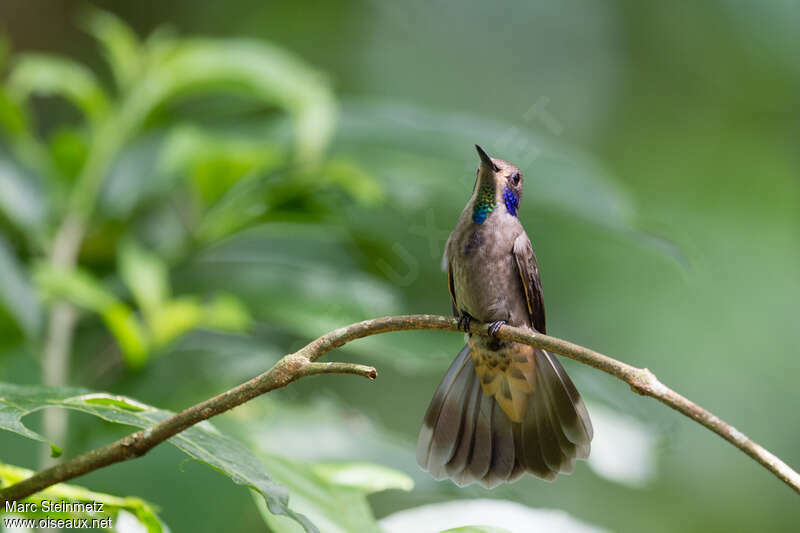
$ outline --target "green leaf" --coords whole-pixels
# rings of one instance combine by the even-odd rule
[[[50,445],[51,451],[51,458],[58,458],[62,456],[63,454],[63,450],[59,447],[51,443]]]
[[[95,9],[92,9],[86,17],[85,26],[88,32],[95,37],[104,48],[105,56],[113,74],[118,87],[123,90],[129,88],[140,74],[143,67],[144,54],[140,40],[133,30],[123,21],[112,13]]]
[[[150,409],[150,407],[135,400],[122,396],[103,393],[96,393],[83,395],[82,400],[87,404],[107,406],[113,406],[136,412],[146,411]]]
[[[15,251],[0,233],[0,301],[11,316],[13,316],[19,326],[29,338],[35,338],[40,330],[41,326],[42,311],[39,300],[24,268],[16,256]]]
[[[148,335],[135,313],[125,304],[118,302],[102,310],[101,315],[105,324],[116,340],[128,364],[134,368],[141,368],[148,360],[150,340]]]
[[[313,466],[272,456],[264,456],[267,465],[274,478],[289,488],[291,492],[290,508],[307,516],[325,533],[380,533],[379,529],[366,498],[371,491],[338,484],[330,483],[326,477],[318,475]],[[284,517],[266,513],[263,504],[258,505],[268,526],[276,533],[296,533],[301,531],[297,524]],[[404,476],[398,472],[394,472],[398,478]]]
[[[25,109],[18,101],[8,94],[4,87],[0,87],[0,126],[11,139],[15,139],[29,132],[29,121]]]
[[[243,304],[236,298],[230,295],[219,295],[209,303],[204,304],[194,297],[187,296],[168,301],[156,309],[148,322],[153,335],[154,342],[157,346],[162,347],[189,331],[198,327],[237,332],[247,329],[252,324],[252,319]]]
[[[391,489],[409,491],[413,489],[414,483],[412,479],[404,473],[387,467],[370,463],[357,462],[353,463],[321,463],[313,465],[312,469],[319,477],[332,484],[360,490],[368,494]]]
[[[439,533],[512,533],[506,529],[488,526],[465,526],[461,527],[450,529],[445,530]]]
[[[346,192],[360,204],[366,206],[371,206],[384,199],[384,191],[375,179],[363,169],[348,159],[339,157],[331,160],[326,163],[320,172],[323,182],[338,186]]]
[[[143,367],[152,348],[161,348],[185,333],[197,327],[205,327],[228,331],[243,331],[251,325],[252,319],[243,303],[232,295],[219,294],[208,303],[202,303],[197,297],[185,296],[170,300],[166,265],[162,259],[130,241],[120,246],[120,275],[131,290],[146,319],[147,330],[142,324],[140,319],[134,311],[88,272],[80,269],[65,271],[53,268],[47,264],[40,264],[35,271],[35,279],[39,288],[46,297],[51,299],[64,298],[82,308],[98,313],[114,336],[128,363],[135,368]]]
[[[49,264],[39,264],[35,270],[34,277],[36,284],[45,297],[52,299],[63,298],[82,308],[98,313],[116,340],[127,362],[134,368],[140,367],[146,362],[150,343],[148,335],[140,321],[131,308],[121,301],[98,280],[87,271],[76,269],[66,271],[52,268]]]
[[[203,208],[215,203],[234,185],[241,179],[252,173],[269,171],[286,162],[285,150],[279,147],[272,141],[232,132],[212,132],[192,126],[180,126],[173,131],[166,140],[158,164],[160,171],[168,175],[177,174],[188,177]]]
[[[133,295],[137,304],[148,317],[155,313],[158,309],[170,296],[170,291],[167,265],[158,255],[146,250],[135,242],[129,240],[120,245],[118,263],[122,279]]]
[[[49,152],[55,167],[61,175],[69,182],[74,182],[84,165],[88,153],[89,147],[87,136],[82,131],[75,128],[63,127],[56,130],[49,139]]]
[[[19,502],[36,504],[37,511],[30,511],[12,510],[11,513],[26,518],[39,518],[50,517],[55,519],[62,518],[93,518],[102,519],[106,517],[112,517],[112,523],[117,523],[120,513],[128,512],[135,516],[148,533],[160,533],[166,530],[157,514],[156,508],[151,504],[139,498],[133,497],[120,497],[88,490],[80,486],[61,483],[43,490]],[[43,505],[50,505],[56,502],[62,502],[103,503],[103,513],[54,511],[43,509]],[[23,480],[33,475],[34,471],[6,464],[0,462],[0,486],[7,486]]]
[[[323,532],[331,533],[379,531],[366,496],[377,491],[391,489],[409,490],[413,482],[403,473],[369,461],[389,461],[394,464],[414,465],[413,448],[393,434],[384,433],[378,425],[338,403],[336,399],[322,393],[315,395],[311,404],[296,401],[286,402],[267,397],[240,413],[233,430],[252,448],[257,450],[275,479],[291,491],[290,508],[307,515]],[[267,516],[266,520],[271,530],[280,533],[298,531],[297,526],[284,518]],[[348,461],[355,456],[365,458],[358,462]],[[282,458],[290,452],[293,460]],[[325,457],[325,462],[320,463],[320,457]]]
[[[16,160],[23,164],[28,168],[38,173],[39,177],[48,181],[54,177],[54,172],[45,147],[36,136],[32,128],[28,110],[25,104],[24,96],[11,94],[5,87],[0,86],[0,134],[4,134],[9,149],[13,154]]]
[[[206,212],[194,231],[197,240],[204,242],[214,242],[256,224],[272,209],[279,200],[280,189],[286,184],[281,175],[269,174],[264,176],[258,175],[240,180],[227,191],[225,195]]]
[[[10,73],[8,85],[10,90],[23,97],[35,94],[47,96],[61,96],[71,102],[84,112],[91,122],[96,123],[105,116],[110,106],[108,97],[93,72],[84,66],[68,59],[40,54],[26,54],[21,56]]]
[[[185,39],[178,41],[161,41],[151,52],[151,70],[142,82],[148,89],[150,109],[180,95],[201,90],[225,89],[249,96],[255,100],[287,111],[293,119],[294,125],[296,152],[299,161],[308,163],[317,161],[329,142],[334,128],[335,104],[331,90],[321,75],[284,50],[260,41],[240,40]]]
[[[191,297],[183,297],[166,302],[155,310],[148,322],[152,332],[154,341],[159,346],[164,346],[179,336],[196,327],[201,323],[203,315],[203,308],[199,301]]]
[[[111,422],[143,428],[147,428],[171,416],[171,412],[158,409],[127,398],[88,391],[84,389],[17,385],[0,383],[0,429],[8,430],[29,438],[44,442],[45,438],[22,425],[22,417],[48,406],[57,406],[90,414]],[[202,422],[180,433],[168,441],[192,457],[209,465],[230,477],[234,482],[257,490],[263,497],[270,512],[285,515],[295,520],[308,532],[318,532],[317,528],[304,516],[289,508],[289,494],[286,488],[274,481],[261,462],[242,444],[220,433],[208,422]]]
[[[46,298],[51,299],[64,298],[82,308],[100,313],[118,303],[117,297],[89,272],[82,269],[65,270],[57,269],[46,263],[41,263],[34,268],[34,281]]]

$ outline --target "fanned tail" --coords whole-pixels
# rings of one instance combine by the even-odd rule
[[[451,365],[435,393],[426,413],[418,441],[417,462],[437,479],[449,478],[461,487],[476,482],[488,488],[518,479],[525,471],[551,482],[560,473],[568,474],[573,471],[576,459],[587,459],[593,432],[587,409],[577,390],[556,358],[545,351],[537,349],[528,352],[530,361],[507,366],[507,386],[493,377],[487,384],[486,372],[477,369],[468,344],[461,351]],[[525,406],[520,408],[520,395],[524,396]],[[523,380],[519,375],[519,369],[525,374]]]

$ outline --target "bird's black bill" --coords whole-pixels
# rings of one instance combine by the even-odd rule
[[[499,170],[488,154],[483,150],[483,148],[476,144],[475,147],[481,160],[485,165],[491,169],[496,172]]]

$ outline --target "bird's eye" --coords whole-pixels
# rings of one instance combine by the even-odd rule
[[[520,181],[521,177],[520,177],[519,173],[514,173],[511,177],[512,180],[514,185],[518,185]]]

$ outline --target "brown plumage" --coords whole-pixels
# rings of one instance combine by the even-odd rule
[[[477,482],[487,487],[516,480],[526,471],[546,480],[554,480],[559,473],[573,472],[576,459],[585,459],[589,456],[592,428],[587,410],[577,390],[556,358],[544,350],[491,337],[469,335],[465,346],[451,365],[437,389],[426,413],[417,448],[417,462],[437,479],[449,478],[461,486]],[[504,323],[546,333],[544,306],[536,256],[529,240],[516,215],[522,192],[522,178],[518,168],[508,162],[490,158],[477,146],[481,161],[473,193],[446,245],[444,261],[454,313],[466,322],[471,319],[493,323],[495,332]]]

